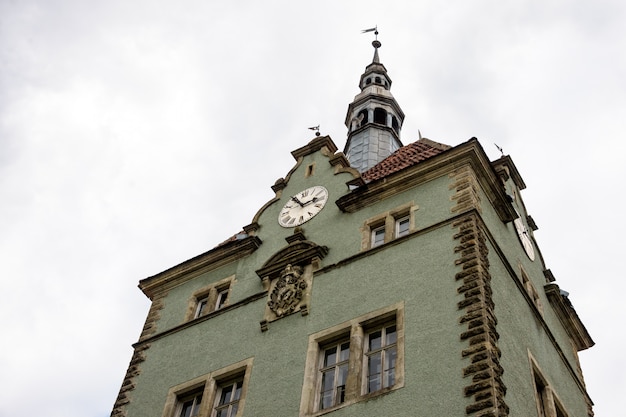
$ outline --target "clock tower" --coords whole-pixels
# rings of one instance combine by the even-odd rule
[[[547,265],[535,235],[537,227],[521,197],[526,186],[510,155],[491,161],[476,137],[451,146],[423,138],[403,146],[399,138],[404,115],[389,90],[391,81],[377,54],[381,42],[374,41],[374,58],[359,80],[361,91],[349,106],[346,121],[349,133],[344,155],[329,136],[317,136],[290,153],[296,162],[270,186],[274,194],[235,235],[217,246],[139,282],[139,288],[152,302],[110,417],[293,417],[352,416],[593,417],[593,402],[587,393],[577,353],[594,344],[567,295]]]

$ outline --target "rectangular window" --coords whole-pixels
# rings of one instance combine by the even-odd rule
[[[404,386],[403,325],[403,304],[399,303],[392,306],[375,311],[310,336],[301,401],[300,417],[334,410]]]
[[[235,417],[243,412],[253,359],[250,358],[201,376],[171,388],[167,397],[163,416],[168,417]]]
[[[396,219],[395,226],[395,236],[396,238],[401,237],[408,234],[410,230],[410,216],[406,216],[401,218]]]
[[[215,412],[215,417],[235,417],[237,413],[242,393],[243,379],[243,375],[234,380],[230,380],[227,382],[219,383],[218,393],[216,397],[216,403],[214,408]]]
[[[203,393],[203,389],[190,394],[186,395],[179,400],[181,409],[178,416],[183,417],[197,417],[199,413],[202,400]]]
[[[226,303],[226,301],[228,297],[230,289],[229,287],[225,287],[217,290],[217,299],[215,307],[215,311],[223,307]]]
[[[197,305],[196,312],[194,318],[200,317],[206,313],[208,309],[207,310],[208,300],[208,296],[202,298],[197,301]]]
[[[382,327],[367,334],[366,350],[365,354],[366,358],[366,367],[367,389],[368,393],[375,392],[385,388],[389,388],[395,384],[395,373],[397,353],[396,343],[397,341],[397,335],[395,323]]]
[[[188,308],[185,315],[185,321],[201,317],[225,307],[229,304],[229,298],[231,286],[235,280],[233,275],[217,282],[201,288],[193,293],[189,300]]]
[[[384,243],[385,237],[385,226],[381,226],[371,230],[371,247],[375,247],[380,245]]]
[[[345,401],[346,388],[346,384],[348,373],[349,345],[349,341],[344,341],[333,345],[325,349],[320,357],[321,358],[320,373],[319,377],[320,381],[320,403],[319,408],[320,410],[332,407]]]
[[[384,244],[398,238],[409,235],[416,230],[415,219],[415,213],[419,207],[411,202],[397,207],[393,209],[365,220],[361,228],[361,246],[362,250],[367,250]]]

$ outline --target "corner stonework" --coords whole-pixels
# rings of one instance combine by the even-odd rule
[[[455,264],[461,267],[461,271],[456,274],[455,279],[462,284],[457,290],[465,298],[456,305],[462,312],[459,322],[467,326],[467,330],[460,335],[461,340],[467,342],[467,348],[460,352],[467,364],[463,369],[463,377],[470,379],[464,389],[464,395],[473,399],[472,403],[466,407],[466,414],[478,417],[508,417],[509,409],[504,400],[506,388],[502,380],[503,369],[500,363],[501,352],[498,347],[499,336],[496,330],[495,306],[492,299],[491,278],[489,271],[488,248],[478,215],[474,213],[470,213],[453,223],[453,227],[456,231],[454,238],[457,242],[454,252],[458,254]]]
[[[156,324],[160,317],[160,312],[163,308],[166,294],[162,294],[153,300],[143,328],[138,343],[134,345],[134,351],[117,398],[112,411],[109,417],[125,417],[126,413],[125,406],[131,402],[130,394],[135,387],[134,378],[141,373],[140,367],[141,363],[145,361],[146,357],[146,351],[150,348],[150,343],[141,343],[156,333]]]

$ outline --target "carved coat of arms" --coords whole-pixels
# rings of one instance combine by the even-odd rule
[[[268,303],[269,308],[279,317],[292,313],[297,308],[303,297],[303,291],[307,288],[307,284],[302,277],[303,271],[301,267],[288,264],[282,272],[271,293]]]

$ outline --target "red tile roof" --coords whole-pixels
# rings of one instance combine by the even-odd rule
[[[443,152],[452,147],[424,138],[420,139],[399,149],[391,155],[368,170],[362,173],[362,177],[367,183],[386,176],[405,168],[416,164],[430,158]]]

